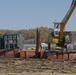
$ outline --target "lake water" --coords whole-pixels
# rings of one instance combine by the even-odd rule
[[[29,46],[36,47],[36,44],[25,44],[22,46]]]

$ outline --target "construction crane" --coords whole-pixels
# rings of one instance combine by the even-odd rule
[[[67,31],[69,32],[64,32],[65,27],[68,21],[74,10],[76,6],[76,0],[72,0],[72,3],[69,10],[63,19],[62,22],[54,22],[54,30],[51,34],[50,32],[48,39],[49,43],[48,47],[49,45],[49,50],[50,48],[53,49],[59,48],[58,49],[60,48],[61,49],[65,48],[66,50],[69,46],[68,45],[72,46],[71,41],[71,32]]]

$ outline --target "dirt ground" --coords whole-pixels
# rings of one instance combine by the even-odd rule
[[[0,75],[22,75],[20,74],[25,75],[66,75],[64,74],[69,75],[74,75],[75,74],[76,75],[76,60],[55,60],[41,59],[27,59],[13,58],[0,58]]]

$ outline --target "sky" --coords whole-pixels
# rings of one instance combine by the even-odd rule
[[[72,2],[72,0],[0,0],[0,29],[8,29],[12,30],[27,29],[32,29],[43,26],[44,27],[52,28],[54,27],[53,23],[56,19],[56,21],[60,21],[61,22],[69,9]],[[65,30],[74,31],[76,30],[76,11],[74,11],[71,17],[66,25]]]

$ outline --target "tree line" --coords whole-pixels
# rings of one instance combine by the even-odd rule
[[[48,34],[52,32],[54,30],[52,28],[44,27],[40,27],[38,28],[33,29],[29,29],[15,30],[0,30],[0,34],[1,36],[5,34],[22,34],[23,38],[23,42],[26,43],[36,43],[37,34],[36,31],[39,30],[40,32],[40,42],[46,42],[48,39]],[[76,36],[76,31],[73,31],[72,34],[72,42],[76,42],[76,37],[75,34]]]
[[[52,28],[43,27],[39,27],[39,28],[32,29],[28,29],[16,30],[2,30],[4,29],[0,30],[0,34],[1,36],[5,34],[22,34],[23,38],[23,42],[26,43],[36,43],[36,37],[37,39],[36,35],[37,37],[36,31],[39,30],[40,32],[40,38],[41,40],[39,41],[43,42],[47,39],[48,35],[49,32],[52,31]]]

